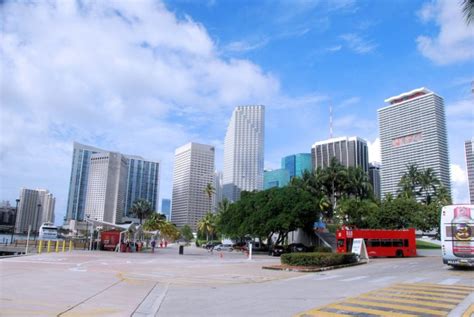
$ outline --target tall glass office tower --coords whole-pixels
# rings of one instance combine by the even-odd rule
[[[133,203],[138,199],[147,199],[156,211],[158,207],[159,195],[159,171],[160,163],[146,160],[138,156],[124,155],[128,165],[124,205],[120,207],[124,216],[130,216],[130,210]],[[91,159],[91,155],[99,153],[109,153],[110,151],[74,142],[73,149],[73,156],[68,198],[66,222],[72,219],[82,221],[84,218],[84,212]]]
[[[402,175],[406,172],[408,164],[416,164],[420,169],[432,168],[443,185],[450,192],[450,175],[444,102],[442,98],[426,88],[420,88],[389,98],[384,101],[390,105],[378,110],[379,130],[380,134],[382,167],[381,172],[381,190],[382,198],[389,193],[396,195],[399,189],[398,185]]]
[[[161,213],[165,215],[167,220],[170,221],[171,219],[171,200],[169,199],[162,199],[161,206]]]
[[[240,197],[240,192],[243,191],[263,190],[264,158],[264,132],[265,110],[264,105],[253,105],[251,106],[239,106],[234,109],[227,131],[224,144],[223,186],[223,196],[231,201],[237,201]]]

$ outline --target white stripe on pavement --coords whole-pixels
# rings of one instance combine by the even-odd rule
[[[422,281],[426,279],[427,278],[416,277],[418,278],[415,278],[404,281],[404,283],[417,283]]]
[[[348,279],[344,279],[340,281],[346,282],[358,280],[367,278],[369,276],[358,276],[356,277],[350,278]]]
[[[388,276],[380,278],[370,281],[371,283],[375,283],[388,281],[397,278],[394,276]]]
[[[324,276],[313,279],[317,281],[323,280],[327,280],[337,278],[342,276],[340,275],[331,275],[327,276]]]
[[[454,278],[450,278],[446,279],[438,283],[438,284],[445,285],[451,285],[455,284],[460,281],[460,279]]]

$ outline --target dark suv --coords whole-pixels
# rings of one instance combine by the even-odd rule
[[[288,248],[289,252],[308,252],[309,250],[310,249],[303,244],[301,243],[293,243],[289,245],[288,244]]]
[[[271,251],[271,255],[274,256],[281,256],[281,254],[286,253],[289,251],[283,246],[281,245],[276,245],[272,247]]]

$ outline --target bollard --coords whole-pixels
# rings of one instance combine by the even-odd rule
[[[71,239],[69,242],[69,252],[71,252],[73,248],[73,244]]]
[[[59,241],[58,240],[54,243],[56,244],[55,247],[55,251],[56,253],[59,252]]]
[[[50,253],[51,245],[51,240],[48,240],[47,247],[47,253]]]
[[[65,244],[66,246],[65,242],[67,241],[63,240],[62,239],[63,244],[62,242],[62,252],[65,252]]]
[[[38,248],[38,253],[40,254],[42,251],[43,244],[43,240],[40,240]]]
[[[179,254],[182,255],[183,255],[184,251],[184,246],[180,245],[179,248]]]

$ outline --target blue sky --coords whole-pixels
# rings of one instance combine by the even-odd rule
[[[108,2],[74,1],[2,2],[1,76],[0,199],[14,201],[21,187],[49,189],[57,198],[56,222],[60,222],[66,210],[73,141],[162,161],[160,199],[171,197],[174,149],[190,141],[213,144],[217,147],[216,166],[221,169],[223,140],[228,121],[235,105],[266,104],[265,168],[278,168],[281,156],[299,152],[309,152],[313,143],[329,136],[329,104],[334,106],[334,136],[357,135],[369,140],[371,160],[380,160],[378,141],[377,109],[384,106],[384,98],[424,86],[445,98],[454,196],[455,202],[467,201],[467,182],[462,141],[473,137],[473,101],[470,88],[474,73],[474,26],[466,27],[456,1],[350,1],[197,1],[179,0],[162,2],[141,0]]]

